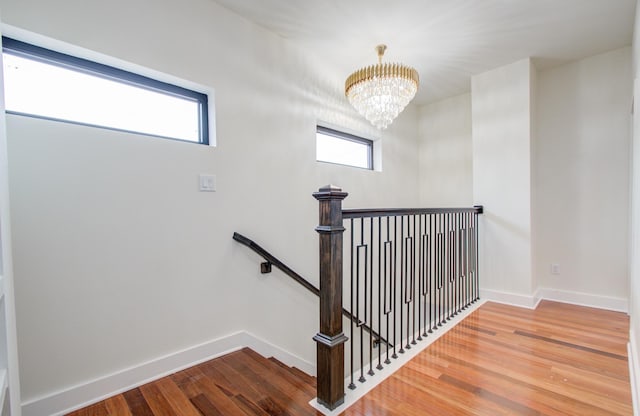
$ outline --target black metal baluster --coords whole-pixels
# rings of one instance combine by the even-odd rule
[[[365,291],[363,296],[365,305],[364,308],[365,322],[366,320],[367,307],[366,302],[367,298],[366,295],[367,273],[366,269],[367,267],[367,249],[364,243],[364,224],[365,220],[363,217],[360,222],[360,246],[358,247],[357,258],[357,264],[356,269],[358,270],[357,285],[357,292],[356,305],[358,326],[360,327],[360,375],[359,382],[363,382],[367,380],[364,377],[364,329],[362,324],[363,322],[360,318],[361,309],[360,308],[360,258],[360,248],[364,247],[365,250],[364,265],[365,270],[364,275],[364,279]]]
[[[423,221],[425,245],[424,245],[422,254],[424,259],[423,272],[424,272],[423,279],[423,291],[422,295],[423,299],[423,312],[424,324],[422,327],[422,336],[427,338],[428,334],[427,332],[430,328],[430,323],[428,319],[428,306],[429,294],[430,258],[429,254],[430,246],[430,235],[428,229],[428,215],[423,215]]]
[[[461,225],[460,246],[460,271],[459,275],[460,283],[460,311],[466,309],[465,289],[466,285],[465,256],[465,248],[466,224],[465,219],[467,214],[463,212],[460,216]]]
[[[369,242],[370,246],[369,267],[369,321],[368,323],[370,328],[374,328],[373,307],[373,277],[374,271],[373,267],[374,247],[374,237],[373,233],[374,227],[374,218],[370,217],[370,228]],[[371,331],[369,334],[369,352],[370,368],[368,374],[370,375],[374,375],[373,366],[373,362],[374,358],[373,353],[373,341]],[[367,294],[365,290],[365,297]]]
[[[455,248],[456,241],[455,220],[455,214],[451,212],[450,216],[449,247],[450,254],[449,255],[449,268],[450,266],[448,283],[449,287],[449,298],[448,321],[453,317],[455,309],[455,275],[456,271],[455,264],[455,259],[456,255]]]
[[[476,254],[475,225],[475,216],[472,216],[471,220],[470,239],[470,245],[471,243],[470,252],[470,262],[471,272],[472,276],[470,282],[470,303],[473,303],[475,300],[475,283],[477,274],[476,265]]]
[[[450,235],[451,231],[450,226],[450,212],[445,215],[445,277],[444,282],[445,290],[444,310],[443,323],[445,323],[449,320],[450,302],[450,280],[451,262]]]
[[[440,241],[441,237],[439,231],[440,215],[434,215],[434,233],[435,238],[434,247],[434,269],[433,284],[434,282],[433,290],[434,294],[433,315],[433,330],[436,330],[439,319],[439,283],[440,251]]]
[[[478,253],[478,214],[474,214],[474,229],[475,233],[474,240],[474,248],[475,252],[474,259],[474,267],[475,273],[474,272],[475,295],[474,302],[479,300],[479,276]]]
[[[442,318],[441,323],[445,324],[447,320],[448,290],[448,271],[449,267],[448,263],[449,259],[448,240],[449,227],[449,215],[447,212],[444,216],[443,241],[443,299]]]
[[[413,235],[411,241],[411,291],[413,311],[412,322],[412,340],[411,344],[415,345],[416,343],[416,283],[415,285],[416,277],[416,240],[418,235],[416,231],[416,215],[413,215]]]
[[[448,216],[449,218],[449,241],[447,249],[449,250],[449,261],[447,262],[449,269],[447,281],[447,288],[448,286],[447,297],[448,306],[447,313],[447,321],[450,321],[453,316],[453,311],[455,307],[453,303],[453,295],[455,288],[453,284],[456,273],[455,272],[455,268],[456,264],[455,260],[456,256],[455,248],[456,239],[455,232],[455,215],[450,212]]]
[[[470,303],[473,303],[475,298],[475,281],[477,273],[475,265],[476,265],[476,260],[475,258],[476,254],[475,249],[476,245],[475,236],[475,215],[472,215],[471,219],[470,230],[470,267]]]
[[[463,242],[464,246],[464,282],[465,286],[464,291],[464,309],[467,309],[469,305],[469,298],[468,294],[469,288],[469,276],[470,278],[469,269],[469,265],[468,261],[469,257],[469,231],[470,233],[469,224],[469,213],[465,213],[464,218],[465,227],[464,240]]]
[[[454,277],[454,300],[453,315],[457,316],[460,310],[460,273],[461,269],[460,264],[460,252],[461,254],[460,246],[461,230],[460,217],[460,213],[454,213],[455,226],[454,235],[455,254],[454,259],[455,270]]]
[[[448,258],[447,297],[447,304],[446,321],[450,320],[452,316],[453,302],[453,288],[452,281],[454,273],[454,259],[455,255],[454,248],[455,239],[454,232],[454,218],[452,213],[448,213],[448,218],[449,223],[448,230],[448,242],[447,246],[448,252]]]
[[[453,215],[453,249],[454,253],[453,260],[453,301],[452,316],[457,316],[460,309],[460,285],[458,284],[460,271],[460,216],[456,211]]]
[[[406,263],[405,252],[404,222],[404,216],[400,216],[400,241],[401,249],[400,274],[401,272],[400,281],[400,295],[401,299],[400,312],[400,341],[401,345],[400,348],[399,353],[403,354],[405,351],[403,345],[403,323],[404,301],[405,297],[404,288],[404,282],[406,277],[405,272]]]
[[[441,294],[442,283],[443,253],[443,237],[442,230],[443,214],[437,216],[438,229],[437,254],[437,307],[436,326],[435,330],[442,325],[441,316],[441,311],[442,303],[441,299],[442,293]]]
[[[438,262],[439,269],[438,278],[438,327],[441,327],[443,323],[444,309],[445,292],[444,288],[445,274],[446,258],[445,247],[446,236],[444,223],[445,225],[445,214],[440,215],[440,224],[438,236],[440,237],[440,250]]]
[[[384,277],[385,282],[384,284],[385,292],[384,296],[386,324],[386,340],[387,340],[385,364],[390,364],[389,352],[390,350],[389,343],[390,325],[389,316],[392,310],[392,298],[393,294],[392,281],[392,256],[393,246],[391,241],[389,232],[390,232],[389,218],[387,215],[386,220],[386,236],[387,236],[385,244]],[[394,341],[394,349],[395,347],[395,339]]]
[[[459,306],[459,298],[458,293],[459,287],[458,283],[459,265],[459,258],[458,260],[459,252],[459,215],[455,212],[453,215],[454,226],[453,233],[452,237],[453,237],[452,245],[454,250],[453,262],[452,287],[453,288],[452,295],[452,316],[456,316],[458,314]]]
[[[457,254],[456,247],[456,214],[451,212],[450,216],[451,218],[450,241],[449,245],[451,253],[450,254],[450,264],[451,268],[449,277],[450,293],[450,308],[448,314],[450,319],[455,316],[456,304],[456,300],[455,296],[456,288],[455,282],[457,270],[456,265],[456,258]]]
[[[412,247],[411,240],[411,217],[407,215],[407,234],[404,240],[405,246],[405,283],[404,302],[406,306],[406,344],[405,349],[411,349],[410,341],[411,341],[410,327],[411,321],[411,300],[412,302],[411,286],[412,277],[411,258]]]
[[[429,251],[430,263],[429,271],[430,275],[428,280],[429,288],[429,317],[428,321],[429,333],[432,333],[435,328],[434,320],[435,316],[435,286],[436,288],[435,280],[437,275],[436,268],[437,259],[436,257],[437,235],[435,227],[435,214],[430,214],[429,219],[430,234],[432,237],[432,243]]]
[[[418,294],[417,298],[418,304],[418,335],[417,340],[420,341],[422,340],[422,327],[423,305],[424,287],[423,283],[424,275],[424,237],[422,215],[419,215],[418,232],[416,239],[419,235],[418,250],[418,277],[419,281],[418,288]]]
[[[350,320],[350,383],[348,388],[352,390],[356,388],[354,381],[354,318],[353,320],[354,312],[354,277],[355,273],[354,266],[354,248],[355,244],[354,237],[354,220],[353,217],[350,221],[350,238],[351,236],[350,245],[350,258],[351,272],[350,281],[351,285],[350,302],[350,310],[352,313],[352,317]]]
[[[474,230],[474,220],[472,215],[470,219],[469,230],[469,279],[469,304],[473,303],[475,288],[474,282],[476,274],[475,269],[475,258],[474,260],[475,253]]]
[[[464,262],[465,254],[465,244],[466,228],[465,223],[466,213],[460,213],[460,226],[461,228],[459,245],[460,243],[459,262],[459,267],[460,269],[459,274],[460,296],[460,304],[459,311],[466,309],[465,292],[465,266]]]
[[[472,277],[471,264],[471,244],[472,235],[471,220],[472,214],[468,213],[466,218],[467,222],[466,226],[467,228],[466,243],[466,276],[467,282],[466,297],[466,301],[467,308],[471,303],[471,281]]]
[[[461,269],[460,273],[461,285],[461,304],[462,310],[467,310],[467,271],[466,267],[467,251],[466,243],[467,237],[467,213],[463,213],[461,216],[461,232],[460,265]]]
[[[382,229],[381,227],[382,217],[378,217],[378,335],[378,364],[376,368],[379,370],[382,370],[381,359],[382,341],[379,339],[382,335],[382,304],[381,297],[383,292],[382,285],[382,272],[381,268],[382,262]],[[385,254],[386,256],[386,249]]]
[[[394,344],[392,358],[396,359],[397,357],[396,346],[398,345],[397,340],[397,331],[396,327],[397,317],[397,257],[398,237],[397,220],[397,216],[394,216],[394,249],[393,274],[393,286],[392,284],[393,292],[393,340],[394,338],[393,346]]]
[[[406,344],[405,349],[411,349],[411,318],[412,294],[412,257],[411,216],[407,215],[407,219],[406,236],[404,240],[405,244],[405,283],[404,302],[406,306]]]

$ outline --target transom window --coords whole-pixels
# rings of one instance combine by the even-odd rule
[[[373,170],[373,141],[357,136],[321,126],[317,126],[316,141],[316,155],[317,161],[326,162]]]
[[[209,144],[208,111],[208,98],[206,94],[187,89],[116,68],[61,53],[12,39],[2,37],[3,49],[5,104],[7,113],[16,114],[86,125],[204,144]]]

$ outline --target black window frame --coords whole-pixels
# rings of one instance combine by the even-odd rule
[[[358,166],[328,161],[324,161],[316,160],[320,162],[336,164],[340,165],[369,170],[374,170],[373,149],[374,144],[373,140],[368,139],[352,134],[319,125],[317,125],[316,132],[325,135],[334,137],[340,139],[366,145],[367,147],[367,167]]]
[[[132,130],[122,129],[116,127],[96,125],[72,120],[61,119],[39,115],[5,110],[9,114],[14,114],[81,125],[144,135],[148,136],[180,141],[188,143],[209,145],[209,127],[208,98],[207,94],[185,88],[111,66],[48,49],[8,37],[2,36],[2,46],[3,52],[36,61],[99,77],[124,84],[196,102],[198,106],[198,141],[169,137]]]

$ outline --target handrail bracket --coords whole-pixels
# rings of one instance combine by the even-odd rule
[[[272,264],[271,262],[265,261],[260,264],[260,269],[262,274],[267,274],[272,272]]]

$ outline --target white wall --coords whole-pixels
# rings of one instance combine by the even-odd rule
[[[481,286],[484,290],[500,292],[527,297],[533,295],[531,264],[531,152],[532,74],[534,70],[528,58],[515,63],[472,77],[473,179],[473,194],[474,204],[484,205],[484,215],[480,219],[483,230],[479,244],[481,252],[480,271]]]
[[[514,292],[525,297],[504,297],[499,299],[533,306],[538,296],[622,310],[628,308],[628,222],[630,77],[630,48],[623,48],[541,72],[531,69],[528,88],[524,79],[520,85],[508,77],[501,79],[500,70],[490,72],[495,85],[488,98],[476,89],[473,96],[466,94],[420,108],[420,193],[422,205],[441,206],[461,200],[468,190],[472,192],[471,173],[475,167],[475,184],[495,194],[489,198],[506,198],[507,205],[500,201],[503,210],[509,205],[527,210],[526,198],[530,198],[530,235],[513,233],[513,239],[529,238],[531,242],[531,275],[520,282],[526,290]],[[470,101],[479,109],[483,99],[485,112],[478,116],[474,113],[473,126],[476,139],[484,137],[485,142],[474,143],[483,149],[490,145],[496,145],[477,166],[463,156],[471,148],[471,126]],[[486,290],[509,293],[509,284],[517,284],[504,270],[506,287],[491,270],[500,261],[487,253],[487,270],[481,278]],[[487,210],[486,220],[490,239],[495,219],[485,197],[474,202],[484,204]],[[512,113],[513,108],[499,109],[500,104],[510,108],[513,103],[519,103],[524,112],[521,123]],[[531,170],[529,187],[526,181],[526,165],[514,159],[514,152],[520,152],[521,161],[527,159]],[[520,143],[510,138],[518,135],[529,138],[529,147],[515,148]],[[551,262],[560,265],[560,275],[551,275]],[[519,102],[513,96],[517,85],[521,90]],[[510,172],[520,173],[522,180],[512,176]],[[528,186],[530,194],[522,197]],[[528,122],[526,111],[529,105]]]
[[[535,265],[541,287],[620,299],[626,302],[628,295],[628,256],[629,176],[631,89],[631,49],[627,47],[541,72],[538,77],[538,99],[537,114],[538,137],[536,143],[537,162],[534,167],[536,185],[534,203],[534,211],[536,220]],[[551,263],[560,264],[560,275],[551,274]]]
[[[311,338],[317,330],[317,300],[279,273],[259,275],[259,257],[231,240],[234,230],[248,235],[317,285],[317,204],[310,194],[323,184],[334,183],[351,193],[344,204],[349,207],[418,205],[418,167],[417,112],[409,107],[382,136],[383,172],[374,172],[315,162],[315,124],[318,119],[371,135],[378,134],[347,105],[341,90],[342,80],[326,80],[311,58],[278,37],[206,0],[117,0],[109,2],[26,0],[0,0],[5,23],[214,88],[218,144],[216,148],[14,116],[8,117],[18,328],[23,400],[32,401],[98,377],[244,329],[308,361],[315,362],[315,345]],[[217,193],[197,193],[198,173],[217,174]]]
[[[634,403],[636,414],[640,413],[640,255],[639,251],[640,247],[640,110],[638,106],[640,100],[640,8],[636,7],[636,11],[632,52],[632,67],[634,108],[632,128],[632,155],[631,194],[631,210],[630,261],[630,278],[629,287],[630,297],[629,301],[630,325],[630,359],[632,364],[630,368],[631,377],[634,388]]]
[[[420,107],[419,113],[420,161],[420,174],[419,179],[420,193],[420,206],[427,207],[442,207],[471,206],[473,201],[472,155],[471,94],[467,93]]]

